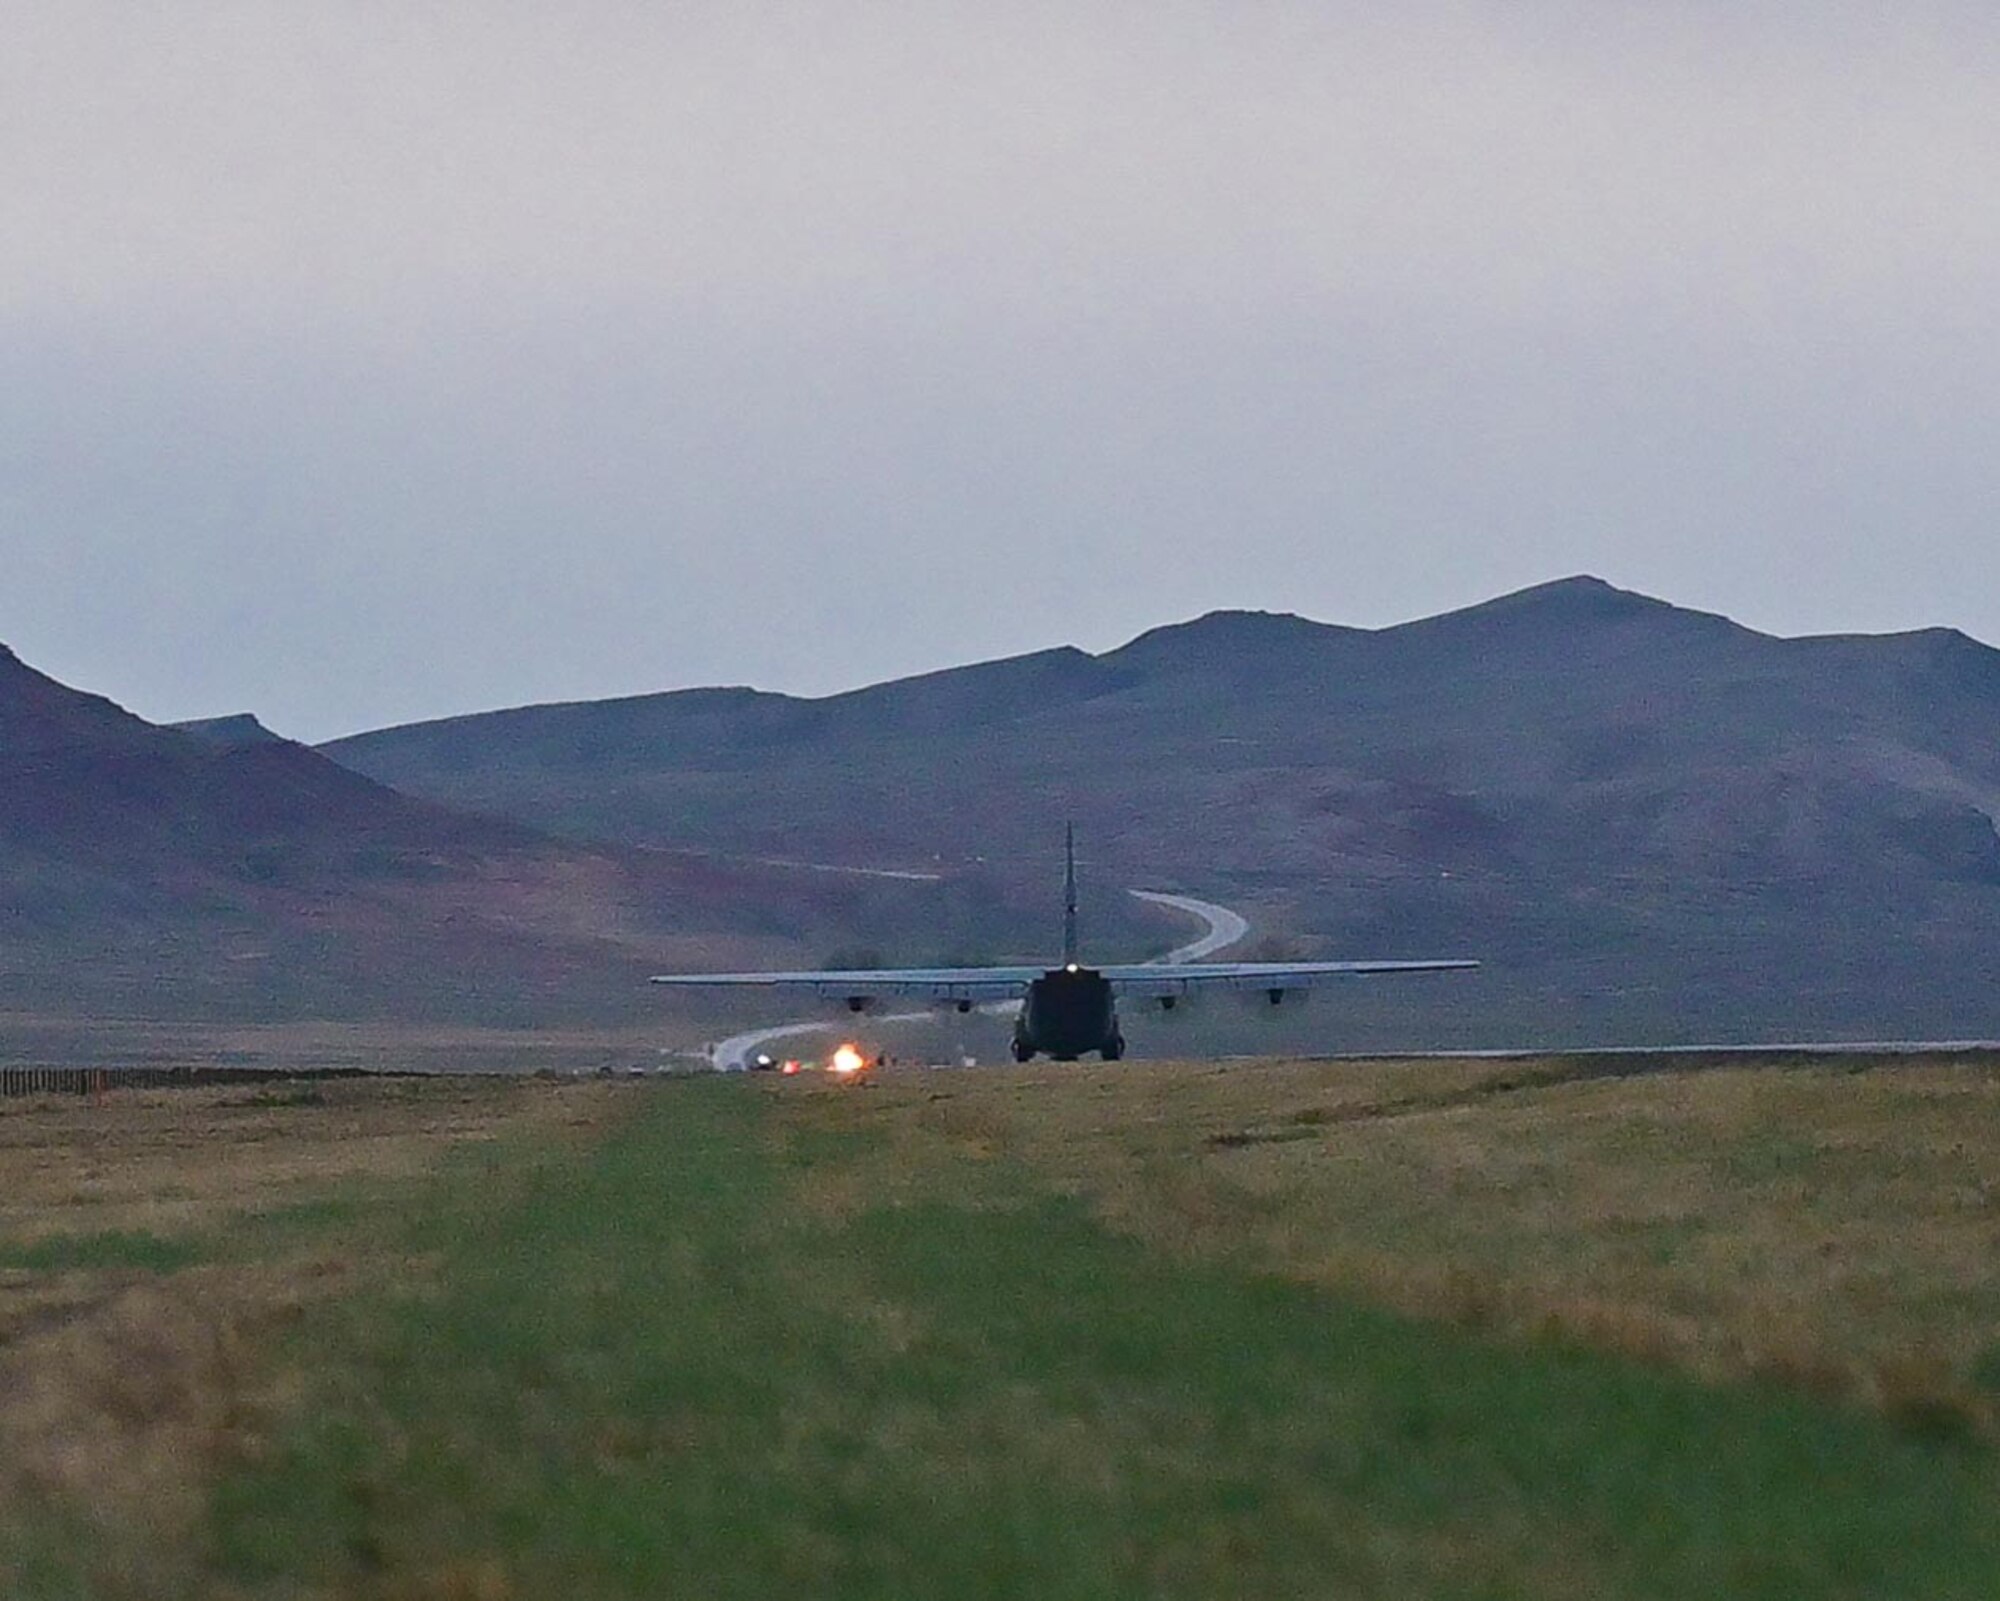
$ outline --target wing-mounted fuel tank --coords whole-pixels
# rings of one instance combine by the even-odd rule
[[[1283,1006],[1295,1009],[1305,1003],[1310,993],[1309,989],[1301,987],[1270,986],[1260,990],[1243,992],[1254,1007],[1267,1008]]]

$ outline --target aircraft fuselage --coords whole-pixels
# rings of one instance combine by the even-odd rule
[[[1119,1027],[1112,985],[1101,973],[1072,963],[1049,970],[1030,984],[1015,1025],[1012,1050],[1016,1060],[1024,1062],[1041,1053],[1060,1061],[1072,1061],[1088,1052],[1097,1050],[1106,1061],[1122,1056],[1124,1043]]]

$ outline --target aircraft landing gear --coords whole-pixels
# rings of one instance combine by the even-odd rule
[[[1122,1058],[1125,1048],[1125,1043],[1121,1035],[1115,1035],[1101,1047],[1101,1059],[1107,1062],[1116,1061]]]
[[[1011,1041],[1011,1053],[1016,1063],[1025,1063],[1031,1061],[1036,1053],[1032,1046],[1025,1040],[1017,1036]]]

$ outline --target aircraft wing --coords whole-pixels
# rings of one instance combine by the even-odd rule
[[[1037,966],[968,968],[884,969],[717,974],[676,974],[653,976],[651,983],[675,987],[747,988],[810,994],[837,1000],[895,997],[948,1001],[982,1002],[1019,999],[1046,970]]]
[[[1050,969],[1032,966],[1009,967],[832,970],[715,974],[674,974],[653,976],[652,983],[670,987],[755,989],[808,994],[841,1001],[890,997],[943,1001],[986,1002],[1018,999]],[[1294,991],[1353,977],[1470,969],[1480,965],[1472,960],[1336,962],[1147,964],[1096,968],[1118,994],[1149,998],[1188,996],[1203,991]]]
[[[1256,992],[1289,991],[1315,987],[1352,977],[1474,969],[1480,964],[1469,960],[1424,960],[1420,961],[1355,961],[1287,963],[1216,963],[1152,964],[1106,967],[1099,970],[1117,994],[1148,998],[1181,997],[1204,992],[1223,991]]]

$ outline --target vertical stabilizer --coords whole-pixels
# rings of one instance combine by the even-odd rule
[[[1063,943],[1063,961],[1065,965],[1074,965],[1078,959],[1078,924],[1077,887],[1074,842],[1074,824],[1066,824],[1066,865]]]

